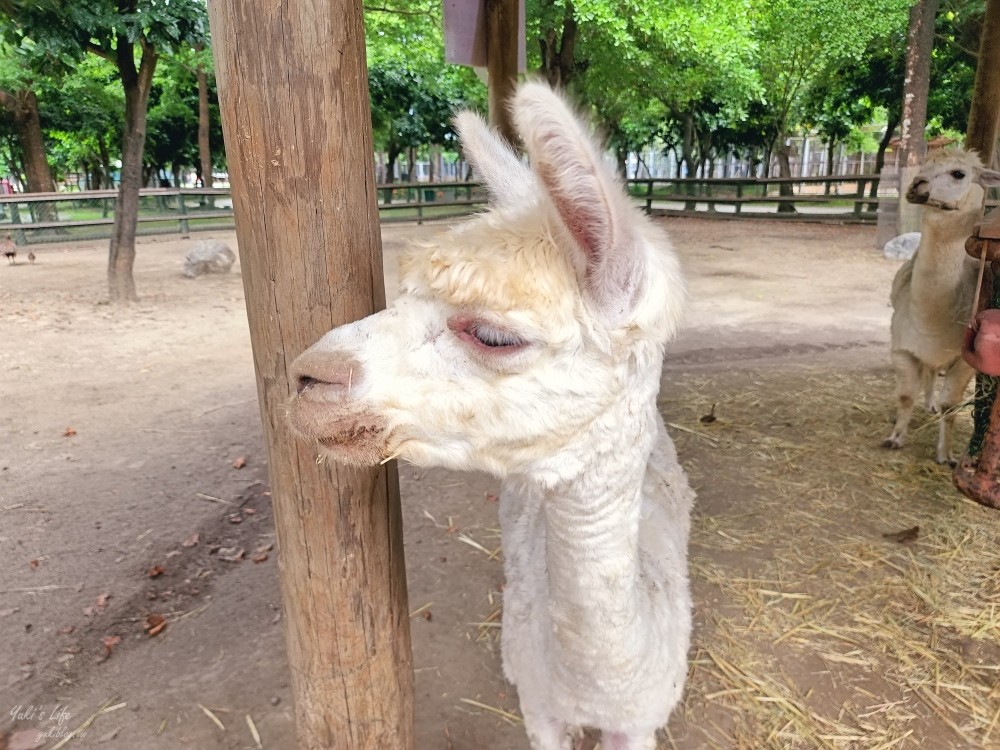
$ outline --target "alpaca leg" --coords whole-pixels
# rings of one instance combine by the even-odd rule
[[[601,750],[656,750],[656,739],[655,732],[642,731],[638,732],[622,733],[602,732]]]
[[[895,423],[891,434],[882,444],[883,448],[898,449],[903,446],[912,414],[915,401],[919,392],[921,376],[921,365],[913,356],[905,352],[896,351],[892,353],[892,361],[894,366],[896,378],[896,393],[899,404]]]
[[[939,407],[942,416],[939,431],[936,454],[936,461],[940,464],[948,464],[955,467],[956,462],[951,453],[952,435],[956,415],[954,410],[955,406],[961,403],[967,386],[974,372],[963,360],[959,359],[949,369],[945,376],[939,399]]]
[[[925,367],[922,371],[923,385],[925,400],[925,408],[928,413],[933,414],[938,413],[938,408],[936,395],[936,389],[938,372],[935,368]]]
[[[529,739],[531,750],[573,750],[573,738],[566,723],[552,717],[525,711],[522,705],[525,729]]]

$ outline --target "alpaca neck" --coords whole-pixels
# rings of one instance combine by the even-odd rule
[[[632,380],[621,391],[621,400],[595,419],[587,432],[563,455],[563,465],[573,467],[560,481],[547,486],[535,485],[541,499],[540,518],[545,530],[545,559],[548,588],[548,610],[553,626],[553,648],[568,658],[555,660],[567,669],[589,659],[589,668],[612,674],[634,674],[643,655],[637,647],[643,642],[642,595],[639,584],[639,522],[643,498],[642,487],[648,461],[662,424],[655,403],[660,367],[658,360],[647,378],[638,383]]]
[[[921,238],[913,269],[912,286],[914,295],[921,300],[926,309],[954,309],[956,291],[967,282],[972,269],[964,248],[965,240],[973,231],[979,213],[956,212],[952,214],[938,214],[933,220],[925,215],[921,228]]]

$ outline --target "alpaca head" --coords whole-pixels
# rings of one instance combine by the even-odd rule
[[[388,309],[330,332],[292,363],[295,393],[290,404],[291,425],[301,436],[316,441],[337,461],[370,465],[395,455],[416,464],[484,470],[500,475],[532,472],[566,448],[600,415],[628,400],[656,398],[663,347],[678,325],[685,289],[667,238],[633,207],[583,124],[560,97],[543,84],[522,84],[511,107],[531,163],[530,170],[478,116],[465,111],[456,120],[465,153],[487,185],[492,204],[487,212],[410,251],[401,263],[401,294]]]
[[[906,199],[910,202],[938,210],[925,213],[926,220],[935,220],[934,214],[955,212],[960,215],[975,214],[981,211],[985,188],[1000,185],[1000,173],[985,168],[976,153],[959,148],[941,149],[928,157],[913,180],[906,194]]]

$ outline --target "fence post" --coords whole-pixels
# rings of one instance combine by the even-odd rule
[[[16,202],[13,202],[9,204],[10,206],[12,223],[17,224],[22,224],[20,216],[19,207]],[[28,244],[26,235],[23,229],[18,228],[14,232],[14,240],[17,245],[24,245]]]
[[[183,238],[189,238],[189,223],[186,217],[186,206],[182,190],[178,189],[177,199],[180,225],[180,231]]]
[[[417,221],[418,225],[422,225],[423,221],[423,190],[419,186],[416,188],[417,198]]]
[[[860,176],[857,182],[856,201],[854,205],[854,210],[853,212],[854,216],[860,218],[862,212],[865,195],[865,187],[867,180]]]
[[[652,178],[647,182],[646,201],[646,212],[649,213],[651,212],[652,204],[652,197],[654,188],[654,184]]]
[[[735,213],[740,215],[742,208],[742,199],[744,196],[744,182],[738,182],[736,186],[736,196],[737,200],[735,204]]]

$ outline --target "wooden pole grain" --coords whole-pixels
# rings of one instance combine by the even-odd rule
[[[331,328],[365,316],[385,306],[361,0],[209,0],[216,73],[259,396],[269,460],[288,653],[294,696],[299,749],[309,750],[413,749],[413,678],[397,475],[394,463],[370,472],[316,461],[316,450],[291,436],[285,417],[291,360]]]
[[[519,0],[486,0],[486,36],[489,118],[491,123],[509,143],[517,147],[519,143],[509,106],[517,87],[519,46]]]

